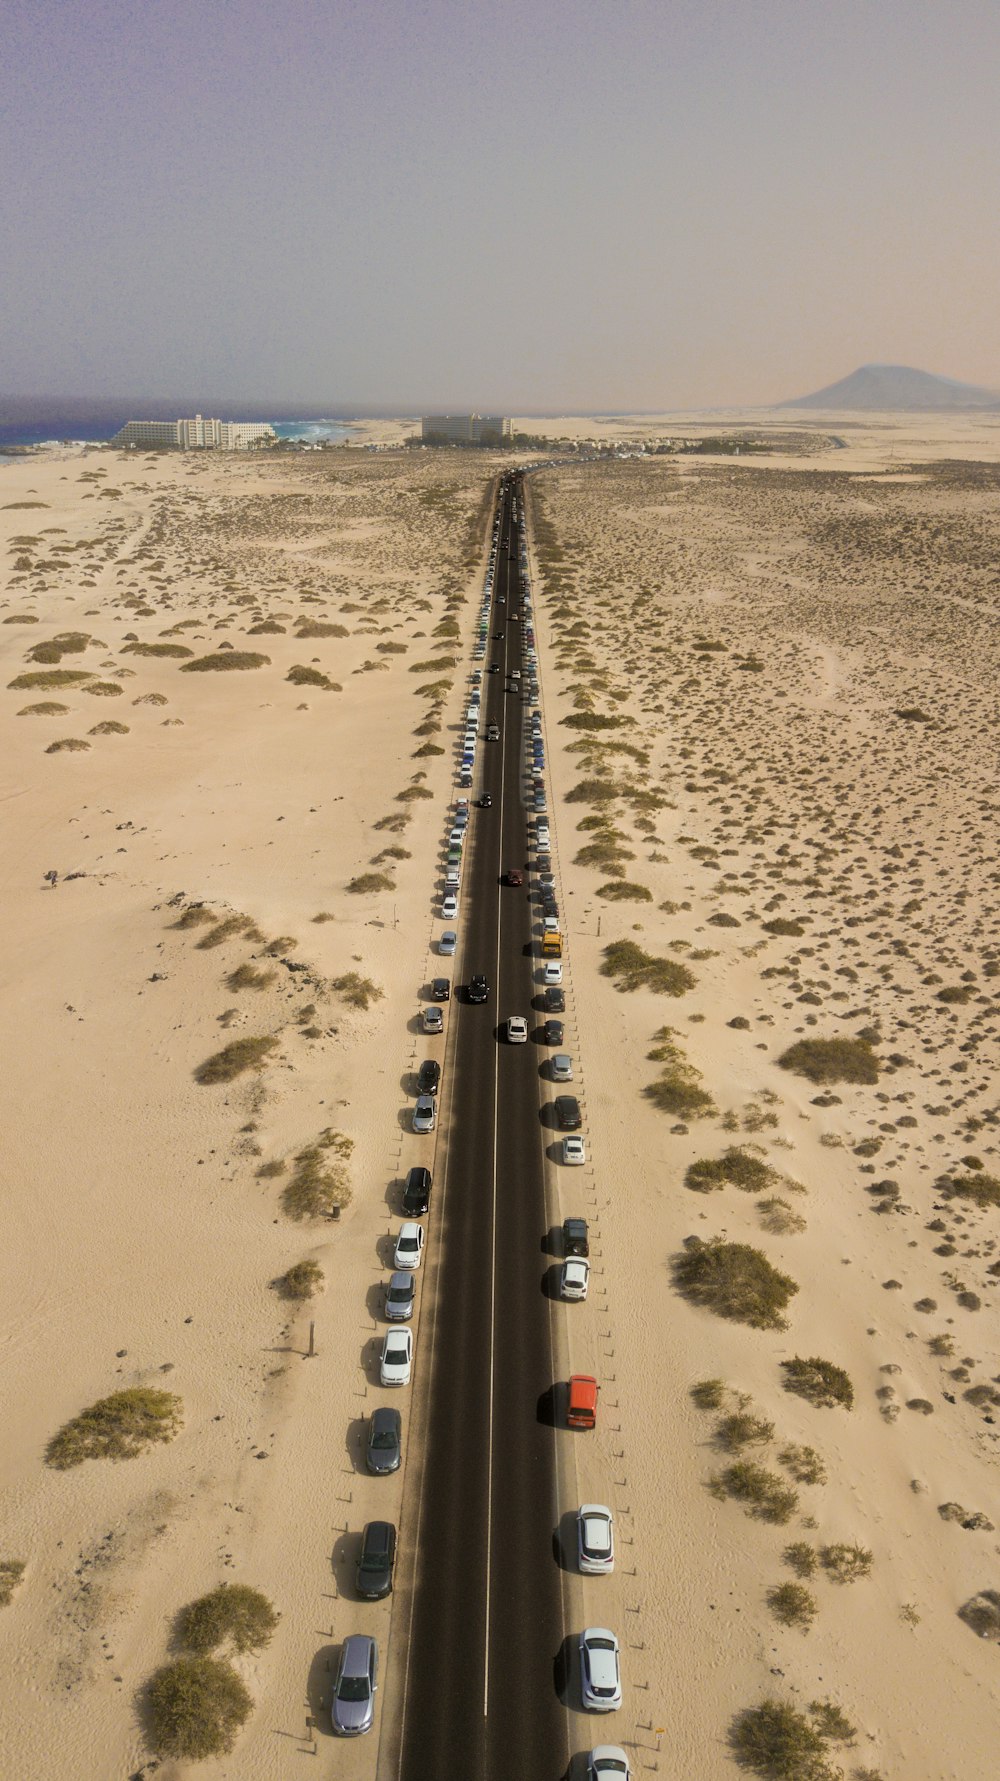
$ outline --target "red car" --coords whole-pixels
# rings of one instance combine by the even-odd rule
[[[521,870],[514,868],[510,868],[505,875],[507,885],[511,887],[522,887],[524,882],[524,878]]]

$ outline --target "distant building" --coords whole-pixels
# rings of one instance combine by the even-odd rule
[[[191,419],[179,419],[175,421],[130,421],[110,441],[112,446],[154,449],[211,449],[234,450],[248,449],[259,442],[276,440],[274,428],[270,423],[228,422],[198,415]]]
[[[511,419],[497,416],[484,416],[474,413],[469,415],[440,415],[423,417],[421,424],[421,442],[430,444],[499,445],[511,438]]]

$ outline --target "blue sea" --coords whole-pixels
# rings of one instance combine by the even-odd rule
[[[38,412],[33,414],[29,402],[8,403],[5,417],[0,406],[0,463],[16,461],[4,455],[4,447],[56,444],[66,440],[107,443],[129,418],[170,419],[199,412],[189,404],[170,405],[159,402],[118,412],[110,403],[95,404],[91,410],[82,401],[61,407],[55,402],[38,405]],[[338,443],[351,437],[352,423],[342,418],[314,416],[304,419],[274,420],[274,410],[266,414],[258,405],[205,404],[199,410],[229,420],[271,420],[280,439],[300,439],[309,443]]]

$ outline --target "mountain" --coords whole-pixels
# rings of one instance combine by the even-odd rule
[[[871,364],[860,367],[850,375],[816,392],[778,405],[784,407],[836,410],[924,410],[1000,409],[1000,393],[938,376],[911,367]]]

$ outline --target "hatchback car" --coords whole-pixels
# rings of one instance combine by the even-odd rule
[[[365,1525],[356,1574],[356,1585],[359,1595],[368,1600],[382,1599],[391,1592],[396,1549],[396,1529],[391,1522],[375,1521]]]
[[[515,1044],[522,1044],[527,1042],[528,1034],[528,1024],[526,1018],[518,1015],[508,1017],[506,1025],[506,1034],[508,1043]]]
[[[549,1046],[562,1045],[564,1036],[564,1027],[561,1021],[555,1019],[545,1020],[542,1030],[543,1042]]]
[[[412,1318],[416,1293],[415,1279],[410,1271],[397,1271],[392,1274],[387,1284],[384,1310],[387,1321],[395,1322],[408,1321]]]
[[[614,1568],[614,1545],[613,1518],[610,1509],[601,1504],[587,1503],[580,1507],[577,1517],[578,1564],[581,1572],[588,1575],[601,1575],[611,1573]]]
[[[436,1123],[436,1104],[432,1095],[422,1094],[418,1098],[414,1107],[412,1118],[412,1128],[415,1133],[425,1135],[434,1131]]]
[[[450,980],[443,977],[435,977],[431,983],[431,991],[432,999],[437,1002],[447,1002],[450,998]],[[442,946],[439,950],[444,950]]]
[[[417,1078],[418,1094],[423,1095],[436,1095],[440,1086],[441,1070],[440,1064],[436,1060],[428,1059],[421,1063]]]
[[[426,1007],[422,1012],[422,1027],[425,1034],[439,1034],[443,1032],[444,1020],[440,1006]]]
[[[402,1209],[405,1217],[413,1217],[425,1214],[428,1209],[432,1185],[431,1171],[424,1166],[410,1168],[405,1178],[402,1200]]]
[[[380,1384],[384,1387],[406,1386],[411,1381],[413,1336],[410,1329],[405,1327],[387,1332],[384,1338],[380,1360]]]
[[[454,920],[458,913],[458,898],[454,892],[449,891],[442,897],[441,908],[441,918],[446,921]]]
[[[489,993],[489,987],[486,977],[481,974],[475,974],[470,980],[467,991],[468,1002],[482,1005],[488,1001]]]
[[[582,1117],[579,1102],[575,1096],[569,1095],[559,1095],[555,1097],[554,1108],[557,1123],[560,1130],[565,1131],[574,1131],[579,1130],[582,1124]]]
[[[631,1781],[631,1771],[625,1751],[621,1747],[604,1745],[593,1748],[589,1755],[585,1781]]]
[[[563,980],[563,970],[561,961],[549,959],[544,964],[542,979],[543,983],[548,986],[561,985]]]
[[[550,1059],[550,1069],[553,1080],[563,1082],[573,1081],[573,1074],[572,1059],[569,1054],[557,1053]]]
[[[622,1705],[622,1692],[618,1640],[612,1632],[605,1628],[589,1627],[582,1633],[579,1643],[583,1708],[593,1711],[613,1711]]]
[[[586,1259],[574,1257],[565,1260],[560,1271],[560,1295],[565,1301],[582,1301],[587,1298],[589,1283],[589,1263]]]
[[[422,1259],[424,1242],[424,1228],[414,1221],[408,1221],[402,1225],[397,1238],[394,1256],[394,1267],[398,1270],[415,1271],[420,1265]]]
[[[562,1142],[562,1161],[564,1165],[581,1166],[585,1164],[586,1160],[585,1143],[582,1137],[576,1136],[566,1136]]]
[[[548,1014],[558,1014],[565,1011],[565,997],[564,992],[560,985],[551,985],[546,987],[542,999],[544,1011]]]
[[[331,1719],[334,1732],[346,1736],[359,1735],[371,1729],[374,1717],[374,1698],[377,1687],[378,1657],[376,1640],[366,1635],[352,1635],[344,1641],[331,1706]]]
[[[379,1407],[372,1412],[369,1422],[366,1462],[368,1471],[375,1475],[387,1475],[399,1469],[401,1462],[402,1440],[402,1425],[400,1413],[395,1408]]]

